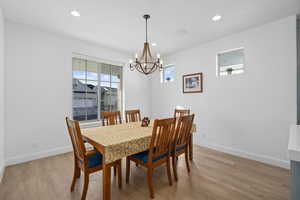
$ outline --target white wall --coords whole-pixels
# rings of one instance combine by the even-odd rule
[[[173,63],[176,67],[176,81],[164,84],[159,83],[159,75],[152,76],[152,116],[157,117],[172,116],[175,106],[180,105],[191,109],[196,115],[195,121],[198,127],[199,133],[195,137],[196,142],[219,150],[278,165],[288,167],[287,152],[288,130],[290,124],[296,123],[296,17],[292,16],[263,26],[230,36],[183,51],[170,56],[166,59],[167,63]],[[245,73],[241,75],[235,75],[228,77],[216,77],[216,53],[222,51],[240,47],[245,47]],[[204,80],[204,92],[200,94],[182,94],[182,74],[203,72]]]
[[[4,164],[5,166],[4,160],[4,130],[5,132],[4,124],[5,126],[4,117],[4,20],[2,12],[2,10],[0,7],[0,183],[1,181],[4,169]]]
[[[5,92],[6,120],[6,136],[5,140],[6,146],[5,153],[7,164],[11,164],[38,158],[63,152],[70,150],[70,141],[67,134],[64,120],[65,116],[71,116],[72,98],[72,75],[71,71],[72,67],[72,52],[79,53],[107,60],[122,62],[128,62],[129,55],[89,43],[42,31],[28,26],[6,21],[5,38],[5,60],[6,66],[5,75],[6,77],[5,82],[6,88]],[[125,108],[140,108],[143,115],[149,115],[150,110],[149,93],[149,80],[145,76],[135,72],[129,72],[128,67],[124,68]]]
[[[296,121],[296,26],[295,17],[291,17],[193,48],[170,56],[166,59],[167,63],[172,63],[176,64],[177,77],[175,82],[160,84],[158,72],[152,78],[150,85],[147,77],[136,72],[130,72],[126,66],[124,70],[125,108],[140,108],[143,114],[148,116],[151,112],[154,117],[172,116],[175,105],[189,107],[196,115],[196,121],[199,131],[195,138],[197,143],[205,145],[225,151],[283,166],[287,164],[286,150],[288,135],[288,126]],[[126,62],[130,55],[85,42],[46,32],[28,26],[6,21],[5,26],[5,94],[5,155],[7,164],[11,164],[55,154],[70,150],[70,142],[66,132],[64,117],[71,114],[71,88],[72,84],[71,69],[71,63],[72,51],[103,59],[121,62]],[[241,46],[245,47],[246,59],[245,74],[234,76],[217,78],[215,70],[215,60],[217,52]],[[204,94],[182,94],[182,74],[204,72]],[[0,57],[1,55],[1,41],[0,43]]]

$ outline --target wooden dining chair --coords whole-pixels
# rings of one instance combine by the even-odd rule
[[[178,118],[182,116],[190,115],[190,110],[188,109],[175,109],[174,116],[176,118]],[[193,138],[191,134],[191,136],[189,146],[189,158],[192,162],[193,158]]]
[[[174,118],[177,118],[182,116],[189,115],[190,114],[190,110],[188,109],[175,109],[174,116]]]
[[[131,122],[136,122],[141,121],[141,119],[140,110],[136,109],[137,110],[126,110],[125,113],[126,123]]]
[[[168,176],[169,184],[172,185],[172,181],[170,165],[170,156],[171,145],[174,138],[175,130],[175,118],[168,118],[170,119],[155,120],[154,122],[152,135],[151,140],[149,147],[149,150],[132,155],[126,158],[126,183],[129,183],[130,171],[130,161],[137,163],[141,166],[147,168],[147,173],[148,185],[150,193],[150,197],[154,199],[154,193],[152,177],[153,179],[153,169],[165,163],[166,163],[167,174]]]
[[[191,131],[193,123],[194,117],[194,113],[193,115],[183,116],[178,119],[176,124],[176,128],[174,140],[172,150],[172,164],[174,176],[176,182],[178,180],[177,169],[177,161],[178,156],[185,154],[185,160],[188,173],[190,172],[189,161],[188,156],[190,140],[192,134]]]
[[[103,126],[114,125],[120,124],[122,123],[120,111],[114,111],[112,112],[101,112],[102,120],[102,124]]]
[[[115,125],[120,124],[122,123],[120,111],[114,111],[112,112],[101,112],[102,120],[102,125],[105,126]],[[116,172],[117,168],[116,167],[112,168],[114,169],[114,175],[115,177],[117,173]]]
[[[81,171],[83,171],[84,175],[84,183],[82,195],[80,200],[84,200],[86,197],[89,181],[89,176],[90,174],[101,170],[103,166],[102,165],[102,158],[103,160],[102,154],[95,150],[87,151],[85,147],[81,132],[80,126],[78,121],[71,120],[66,116],[66,121],[69,134],[72,143],[74,155],[74,173],[71,186],[71,193],[74,189],[75,183],[76,183],[76,179],[80,177]],[[121,160],[113,162],[113,166],[117,167],[118,171],[118,184],[121,189],[122,185],[121,161]]]
[[[141,121],[141,119],[140,110],[138,109],[134,110],[126,110],[125,113],[126,123],[133,122],[137,122]],[[137,162],[136,165],[137,166],[138,166]]]

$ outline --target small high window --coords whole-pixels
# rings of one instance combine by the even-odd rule
[[[175,77],[175,66],[173,65],[167,65],[169,66],[165,66],[162,71],[162,81],[160,82],[169,82],[174,81]]]
[[[217,56],[217,76],[225,76],[244,73],[244,48],[238,48],[240,49],[236,49],[218,53]]]

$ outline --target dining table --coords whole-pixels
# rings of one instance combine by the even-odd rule
[[[146,127],[141,127],[141,122],[132,122],[109,126],[102,126],[90,128],[86,128],[82,129],[82,133],[84,140],[91,144],[95,148],[102,154],[103,172],[102,178],[103,184],[103,200],[110,200],[111,194],[111,169],[113,162],[134,154],[148,150],[151,139],[154,120],[151,120],[149,125]],[[192,138],[192,134],[189,146],[189,156],[191,160],[193,159]],[[196,132],[196,126],[194,123],[191,132]]]

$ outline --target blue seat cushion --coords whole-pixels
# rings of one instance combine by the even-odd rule
[[[176,147],[176,151],[180,151],[186,147],[185,145],[181,146]]]
[[[149,151],[146,151],[142,152],[132,155],[132,157],[142,161],[142,162],[147,163],[148,161],[148,155]],[[159,160],[167,156],[165,155],[167,154],[164,154],[159,156],[155,158],[154,158],[152,162],[158,161]]]
[[[92,154],[88,156],[87,157],[88,163],[88,167],[91,168],[98,166],[102,164],[102,154],[98,153],[94,153],[96,154]]]

